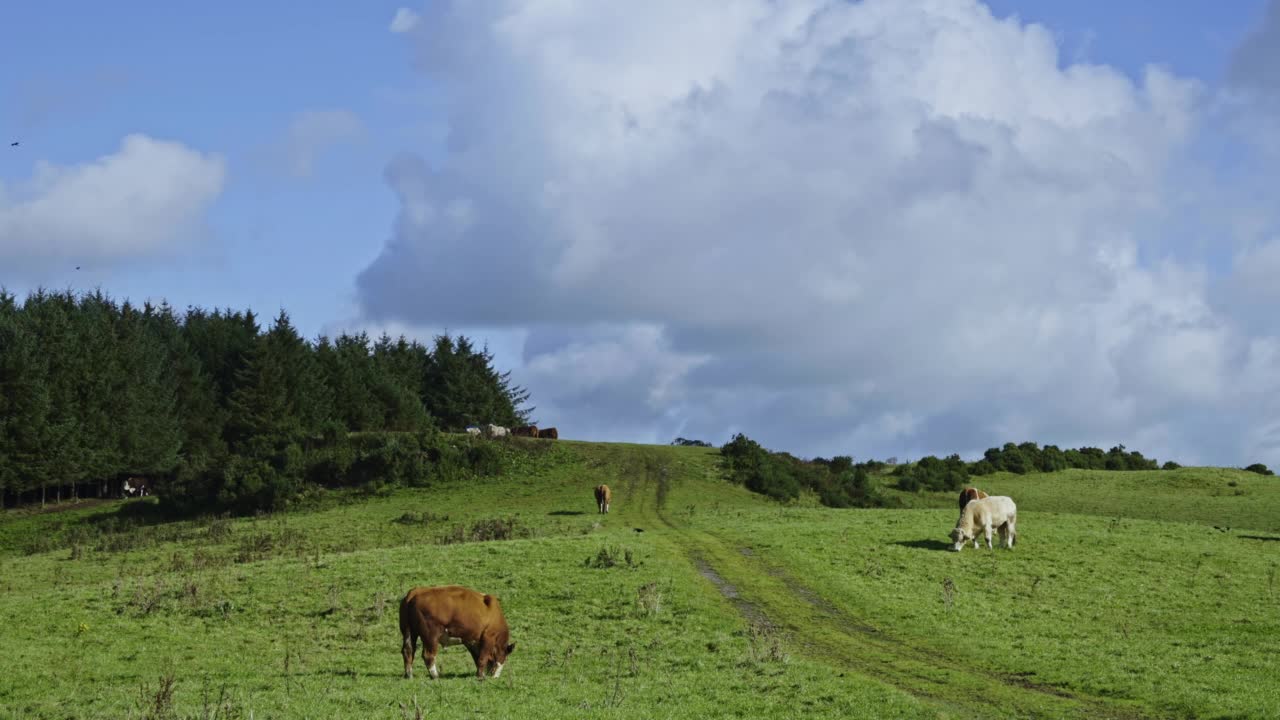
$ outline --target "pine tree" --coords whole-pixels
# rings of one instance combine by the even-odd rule
[[[21,313],[12,295],[0,292],[0,487],[6,496],[26,493],[37,487],[47,471],[42,460],[50,408],[47,381],[48,366],[40,352],[36,335],[31,329],[29,317]]]

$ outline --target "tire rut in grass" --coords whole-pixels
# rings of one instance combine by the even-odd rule
[[[751,622],[771,627],[777,627],[759,606],[743,598],[736,587],[723,578],[703,556],[695,551],[690,554],[690,559],[699,573],[714,585],[721,594],[731,602],[742,616]]]
[[[934,648],[923,648],[912,645],[900,638],[887,634],[839,607],[799,581],[787,571],[757,558],[749,547],[740,548],[743,555],[754,559],[758,567],[766,574],[781,581],[793,594],[838,623],[839,629],[844,632],[853,631],[884,645],[891,646],[895,652],[940,668],[964,672],[972,672],[962,661],[947,656]],[[1029,673],[1002,673],[994,671],[986,671],[989,676],[998,679],[1005,684],[1073,700],[1087,702],[1088,700],[1056,686],[1036,682],[1029,679]]]
[[[1132,720],[1149,717],[1136,709],[1111,706],[1093,698],[1079,696],[1061,688],[1031,680],[1026,675],[983,670],[930,648],[918,647],[890,635],[835,605],[786,571],[768,563],[749,548],[739,547],[738,551],[748,562],[754,571],[778,581],[796,600],[815,609],[826,623],[807,632],[795,627],[792,641],[820,651],[853,670],[895,686],[917,697],[950,705],[968,705],[956,699],[951,680],[966,677],[980,685],[995,682],[1018,704],[1020,716],[1040,716],[1046,709],[1036,706],[1047,702],[1055,706],[1051,714]],[[690,533],[666,516],[665,507],[671,479],[669,472],[654,473],[652,460],[644,466],[643,482],[636,471],[629,473],[636,500],[653,488],[653,507],[645,502],[644,509],[677,537],[697,571],[717,588],[749,622],[780,628],[764,605],[743,598],[741,591],[717,570],[698,547],[700,540],[727,548],[734,544],[708,533]],[[852,649],[839,640],[846,637]],[[857,652],[860,645],[870,652]],[[1022,703],[1014,700],[1023,695]]]

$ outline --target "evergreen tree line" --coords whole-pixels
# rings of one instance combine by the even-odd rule
[[[6,505],[66,497],[118,496],[125,480],[145,484],[178,509],[232,509],[242,511],[279,508],[309,486],[358,484],[370,481],[417,482],[459,466],[492,467],[494,459],[474,448],[455,452],[438,434],[481,422],[512,426],[529,422],[528,393],[493,368],[493,356],[464,337],[437,336],[431,347],[385,335],[372,342],[365,333],[305,341],[282,311],[265,331],[252,311],[190,309],[180,316],[168,305],[118,303],[100,292],[85,294],[34,292],[23,302],[0,290],[0,488]]]

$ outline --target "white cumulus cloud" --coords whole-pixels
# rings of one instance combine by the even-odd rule
[[[89,163],[64,167],[41,161],[28,181],[12,186],[0,186],[0,260],[10,269],[42,265],[56,261],[117,262],[131,258],[169,253],[194,239],[207,209],[221,193],[227,175],[225,160],[219,155],[197,151],[176,142],[135,134],[125,137],[117,151]]]
[[[772,446],[802,452],[890,455],[976,451],[1008,440],[1128,446],[1160,455],[1228,462],[1280,457],[1269,434],[1246,431],[1280,407],[1248,391],[1280,376],[1270,341],[1216,301],[1211,269],[1177,233],[1191,178],[1186,157],[1202,135],[1209,89],[1153,65],[1134,79],[1109,66],[1066,61],[1047,28],[998,17],[976,0],[833,0],[611,3],[506,0],[432,3],[413,39],[422,65],[446,103],[450,125],[446,156],[436,167],[408,154],[390,164],[386,178],[401,200],[401,213],[383,252],[357,279],[362,307],[369,318],[420,324],[545,328],[530,333],[518,378],[532,389],[542,420],[582,434],[618,427],[638,438],[679,432],[720,442],[739,429]]]

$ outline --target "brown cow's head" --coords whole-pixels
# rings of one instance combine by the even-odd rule
[[[509,631],[503,627],[493,638],[494,642],[490,650],[490,656],[485,659],[485,665],[482,672],[487,675],[491,670],[495,679],[499,677],[509,656],[515,649],[517,643],[509,642]]]

